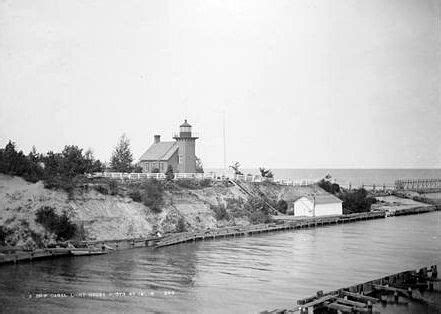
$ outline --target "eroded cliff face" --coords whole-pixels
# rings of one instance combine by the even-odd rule
[[[159,211],[144,205],[142,202],[136,202],[129,196],[132,188],[130,185],[119,184],[119,192],[114,195],[108,195],[97,192],[96,183],[91,182],[77,189],[69,195],[64,191],[46,189],[42,182],[35,183],[29,183],[18,177],[0,175],[0,226],[8,232],[2,236],[6,239],[7,245],[15,245],[34,246],[39,243],[45,245],[55,241],[55,236],[35,221],[37,211],[46,206],[53,208],[58,214],[67,213],[70,220],[83,230],[76,239],[91,240],[119,239],[150,236],[158,231],[162,233],[182,231],[182,227],[187,231],[201,230],[234,225],[246,225],[251,224],[244,205],[251,196],[235,185],[222,182],[214,182],[205,187],[195,188],[188,188],[173,184],[165,188],[162,195],[162,201]],[[256,195],[261,194],[270,200],[288,199],[312,192],[311,188],[288,187],[271,184],[254,184],[246,183],[245,188]],[[221,208],[227,213],[223,216],[215,212],[215,208]]]
[[[86,192],[76,193],[70,198],[66,192],[46,189],[41,182],[31,184],[18,177],[0,175],[0,224],[11,232],[8,240],[10,245],[31,245],[33,241],[32,233],[41,236],[45,243],[53,242],[55,237],[39,224],[35,222],[35,213],[41,208],[47,206],[55,209],[58,214],[66,212],[72,222],[84,227],[87,239],[102,239],[119,238],[143,236],[152,231],[152,225],[156,218],[150,214],[148,208],[127,198],[107,195],[103,195],[93,190]]]
[[[164,191],[162,210],[158,213],[141,203],[133,201],[130,197],[122,196],[103,195],[91,188],[86,190],[76,191],[70,196],[63,191],[57,191],[46,189],[41,182],[33,184],[25,181],[18,177],[0,175],[0,225],[8,230],[7,243],[11,245],[20,245],[31,246],[35,245],[35,237],[41,237],[45,245],[54,241],[55,237],[38,223],[35,222],[37,210],[45,206],[53,207],[58,214],[66,212],[72,222],[84,228],[84,237],[89,240],[119,239],[148,236],[157,231],[163,232],[175,232],[179,221],[183,221],[186,230],[200,230],[237,222],[235,221],[217,221],[211,207],[226,203],[230,198],[247,198],[237,187],[219,185],[198,189],[189,189],[179,188]],[[247,223],[239,219],[237,223]]]

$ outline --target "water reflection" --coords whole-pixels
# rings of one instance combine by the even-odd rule
[[[441,212],[421,215],[402,217],[306,230],[300,230],[249,237],[192,243],[157,250],[146,248],[116,252],[109,255],[89,257],[63,258],[0,268],[0,304],[5,312],[21,309],[30,312],[36,311],[57,313],[74,309],[79,312],[143,312],[148,311],[171,312],[256,312],[260,310],[292,306],[296,299],[308,296],[320,289],[327,290],[334,289],[401,271],[440,262],[441,252]],[[107,297],[91,299],[73,298],[25,299],[26,294],[41,292],[75,293],[86,292],[113,292],[117,291],[130,292],[143,291],[149,294],[144,296]]]

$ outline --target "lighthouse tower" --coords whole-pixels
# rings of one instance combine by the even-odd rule
[[[185,120],[183,124],[180,127],[179,134],[175,135],[174,138],[177,142],[178,146],[178,172],[183,173],[196,173],[196,163],[195,146],[195,142],[198,137],[192,135],[192,126]]]

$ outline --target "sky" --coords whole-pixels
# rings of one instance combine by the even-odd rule
[[[85,0],[68,1],[44,0],[0,0],[0,146],[4,147],[10,138],[26,153],[34,145],[39,152],[60,151],[66,145],[75,145],[92,150],[97,158],[108,161],[120,136],[125,133],[130,140],[135,160],[153,143],[153,134],[161,134],[161,140],[170,140],[185,118],[200,136],[196,143],[196,151],[206,167],[215,168],[224,166],[223,116],[225,121],[226,165],[238,161],[243,167],[298,168],[441,168],[441,2],[434,0],[270,0],[203,0],[145,1]]]

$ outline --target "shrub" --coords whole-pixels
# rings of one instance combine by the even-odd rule
[[[330,181],[323,179],[318,182],[318,186],[320,187],[329,193],[334,194],[339,193],[340,191],[340,187],[339,185],[335,183],[331,183]]]
[[[4,226],[0,226],[0,245],[6,245],[6,239],[12,232],[11,230]]]
[[[168,165],[165,175],[166,175],[166,180],[169,181],[173,180],[175,176],[174,175],[173,167],[170,165]]]
[[[134,190],[136,191],[129,192],[129,196],[132,200],[136,202],[140,202],[141,204],[142,200],[142,196],[140,191],[138,190]]]
[[[176,185],[182,188],[187,189],[196,189],[198,188],[198,184],[196,179],[180,179],[176,181]]]
[[[133,173],[142,173],[143,171],[143,169],[141,165],[139,164],[135,164],[132,170]]]
[[[196,167],[195,172],[198,173],[204,173],[203,164],[200,158],[196,157]]]
[[[252,224],[268,223],[271,222],[271,218],[268,213],[266,213],[262,211],[256,211],[251,213],[250,212],[249,219]]]
[[[72,198],[74,191],[75,184],[71,178],[64,176],[56,175],[58,176],[51,177],[47,177],[44,181],[44,187],[50,189],[60,189],[68,193],[70,199],[71,198]]]
[[[182,188],[187,189],[199,189],[207,187],[212,186],[212,180],[207,178],[208,179],[180,179],[176,181],[176,185]]]
[[[164,191],[161,183],[155,180],[150,180],[142,184],[142,188],[141,197],[143,204],[148,207],[155,212],[161,212],[161,206],[163,203],[163,193]]]
[[[36,217],[35,222],[39,223],[45,227],[49,231],[55,234],[58,240],[67,240],[71,238],[75,235],[77,229],[75,224],[71,223],[69,218],[66,213],[59,215],[54,211],[54,208],[46,206],[39,209],[36,213]]]
[[[369,212],[372,204],[376,202],[376,198],[368,197],[368,192],[364,189],[355,189],[357,190],[345,191],[339,194],[340,199],[343,201],[343,213],[346,214],[356,213],[363,212]]]
[[[97,192],[102,194],[104,195],[108,195],[109,193],[107,188],[102,185],[95,185],[94,188]]]
[[[243,207],[245,202],[243,198],[239,197],[240,198],[229,198],[225,199],[227,204],[226,208],[229,209],[234,209],[241,208]]]
[[[286,214],[288,207],[288,203],[284,200],[282,199],[278,201],[275,207],[278,211],[284,214]]]
[[[212,182],[213,183],[211,179],[207,178],[205,179],[203,179],[199,181],[199,186],[202,188],[208,187],[212,186]]]
[[[76,234],[76,238],[80,241],[84,241],[86,239],[87,235],[87,233],[84,227],[84,224],[82,223],[77,227]]]
[[[214,212],[216,220],[220,221],[221,220],[228,220],[229,218],[229,216],[225,206],[222,204],[218,206],[212,205],[210,207]]]
[[[37,246],[38,247],[43,247],[43,240],[41,235],[34,232],[35,231],[30,230],[30,233],[31,237]]]
[[[176,232],[186,232],[187,230],[185,222],[185,219],[182,217],[181,216],[177,222],[176,228]]]
[[[269,211],[268,205],[267,204],[263,199],[256,197],[251,197],[244,205],[245,210],[248,212],[248,216],[250,220],[251,223],[255,224],[262,223],[266,223],[271,221],[271,217]]]
[[[110,195],[118,195],[118,182],[115,180],[111,180],[110,179],[109,184]]]

